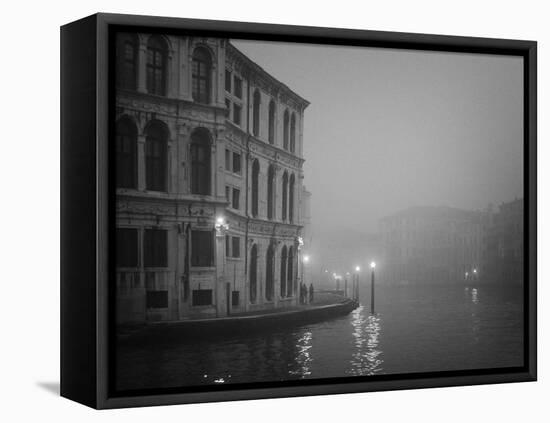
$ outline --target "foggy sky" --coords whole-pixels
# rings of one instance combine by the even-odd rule
[[[379,218],[408,207],[419,205],[442,205],[467,209],[483,209],[490,203],[496,205],[523,196],[523,81],[522,59],[518,57],[417,51],[231,40],[235,46],[279,80],[312,103],[305,111],[304,132],[305,184],[312,195],[311,213],[314,242],[310,249],[319,266],[347,266],[366,259],[368,247],[361,244],[360,235],[377,232]]]

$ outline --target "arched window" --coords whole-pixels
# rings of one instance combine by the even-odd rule
[[[210,104],[211,81],[212,65],[211,55],[205,47],[199,47],[194,50],[192,60],[192,92],[193,100],[200,103],[206,104]]]
[[[289,205],[288,214],[290,223],[293,223],[294,219],[294,207],[295,185],[295,177],[293,173],[290,178],[289,187]]]
[[[276,112],[275,107],[275,103],[272,99],[269,104],[268,128],[268,140],[270,144],[274,144],[275,140],[275,116]]]
[[[145,131],[146,139],[145,147],[146,175],[146,189],[153,191],[167,191],[167,151],[168,129],[163,122],[156,120],[149,123]]]
[[[287,296],[287,247],[283,246],[281,253],[280,276],[280,297],[284,297]]]
[[[138,40],[137,35],[125,33],[117,33],[116,61],[117,66],[116,75],[117,86],[120,88],[135,90],[137,86],[137,68],[138,46]]]
[[[274,196],[275,170],[273,165],[270,165],[268,169],[267,192],[267,219],[274,219]]]
[[[252,191],[251,195],[252,199],[252,208],[251,212],[253,217],[258,217],[259,201],[259,175],[260,171],[259,160],[255,159],[252,166]]]
[[[116,123],[116,186],[122,188],[137,188],[137,129],[134,123],[128,117],[124,117]]]
[[[191,136],[190,154],[191,158],[191,194],[210,195],[211,191],[211,153],[210,136],[209,131],[203,128],[194,130]]]
[[[260,108],[261,98],[260,93],[258,89],[256,89],[253,96],[253,132],[254,136],[259,137],[260,133]]]
[[[286,171],[285,171],[283,176],[282,183],[282,219],[284,222],[287,218],[288,200],[288,175]]]
[[[284,114],[283,123],[283,148],[288,151],[289,145],[289,114],[288,110],[285,110]]]
[[[274,249],[271,243],[267,250],[266,259],[266,278],[265,297],[267,301],[273,300],[274,288]]]
[[[291,297],[293,295],[294,273],[294,248],[290,247],[288,251],[287,258],[287,297]]]
[[[155,35],[150,37],[147,44],[146,78],[147,91],[152,94],[161,95],[166,95],[167,71],[167,64],[168,48],[165,40],[160,36]]]
[[[249,278],[249,299],[251,303],[255,303],[257,298],[257,273],[258,249],[257,244],[253,244],[251,251],[250,261]]]
[[[295,152],[296,136],[296,118],[294,113],[292,113],[290,123],[290,150],[293,154]]]

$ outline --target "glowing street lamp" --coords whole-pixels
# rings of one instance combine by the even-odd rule
[[[305,279],[305,267],[308,262],[309,262],[310,258],[308,255],[304,255],[302,256],[302,260],[301,273],[302,273],[301,277],[301,281],[304,285],[306,284]]]
[[[358,301],[359,297],[359,273],[361,270],[360,266],[356,266],[355,269],[353,288],[353,296],[356,301]]]
[[[216,220],[214,226],[216,231],[216,235],[219,236],[224,236],[225,234],[229,229],[229,225],[223,216],[219,216]]]

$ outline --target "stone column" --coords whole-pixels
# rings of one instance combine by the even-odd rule
[[[142,37],[140,37],[139,45],[138,50],[138,58],[137,65],[138,69],[137,71],[138,75],[137,82],[137,91],[143,93],[147,93],[146,82],[146,72],[147,50],[147,40]]]
[[[167,158],[166,165],[167,163],[166,176],[167,180],[166,181],[166,190],[169,194],[173,193],[174,189],[174,182],[172,172],[173,168],[173,158],[174,150],[172,141],[168,139],[167,144]]]
[[[220,188],[218,185],[218,180],[217,176],[218,172],[218,163],[223,163],[224,158],[217,156],[218,152],[217,145],[219,140],[213,139],[211,146],[211,157],[210,176],[211,178],[210,183],[211,195],[216,197],[222,193],[225,195],[224,188]],[[224,154],[224,148],[219,148],[219,155]],[[214,137],[215,137],[215,134],[210,134]],[[223,181],[223,178],[220,178],[220,181]]]
[[[257,293],[256,300],[257,298],[256,305],[263,305],[265,302],[265,276],[266,268],[265,264],[268,245],[263,243],[259,245],[258,263],[257,261],[258,266],[257,279]]]
[[[145,141],[146,143],[145,135],[139,134],[137,141],[137,154],[138,176],[138,191],[145,191],[146,187],[146,177],[145,170],[146,166],[145,161],[146,161],[145,154]]]
[[[187,160],[188,150],[188,143],[186,142],[187,132],[183,124],[179,124],[177,128],[176,143],[177,143],[176,152],[177,152],[175,162],[176,172],[176,189],[178,194],[189,193],[188,186],[186,183],[187,177],[186,177],[188,158]]]
[[[280,248],[278,246],[275,250],[273,264],[274,269],[273,270],[273,286],[274,284],[273,293],[273,299],[274,307],[279,307],[280,291],[280,279],[281,259]]]
[[[193,47],[192,43],[190,39],[188,39],[188,41],[187,45],[188,45],[187,51],[188,57],[187,55],[188,61],[187,59],[188,67],[188,71],[186,74],[187,78],[187,99],[190,101],[194,100],[193,99],[192,84],[192,80],[193,58]]]
[[[168,97],[173,98],[178,98],[178,92],[179,94],[178,86],[179,74],[178,70],[179,64],[179,58],[177,54],[177,39],[173,39],[169,41],[174,44],[176,48],[169,48],[167,55],[167,83],[166,92]]]
[[[226,287],[226,271],[225,266],[226,262],[225,251],[225,239],[226,231],[222,230],[223,231],[215,231],[215,269],[214,278],[216,309],[216,313],[217,317],[227,316]]]
[[[175,277],[177,289],[176,290],[178,297],[177,303],[178,305],[178,317],[180,320],[184,318],[186,305],[184,302],[184,287],[183,282],[185,274],[185,263],[187,243],[186,232],[186,227],[184,222],[179,222],[176,227],[176,245],[174,259],[175,257]]]
[[[242,300],[244,305],[245,311],[248,311],[250,307],[249,303],[250,301],[250,271],[251,255],[252,247],[251,249],[252,244],[249,238],[248,243],[245,238],[244,251],[248,258],[243,262],[244,270],[244,283]]]

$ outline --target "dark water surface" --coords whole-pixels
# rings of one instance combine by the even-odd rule
[[[160,344],[152,342],[145,346],[123,345],[117,349],[117,389],[160,388],[223,383],[260,382],[307,378],[319,378],[361,375],[388,374],[523,366],[523,302],[522,289],[518,287],[503,289],[488,286],[475,288],[439,286],[378,286],[376,293],[376,314],[370,315],[370,297],[364,287],[361,296],[362,306],[346,316],[330,321],[233,339],[229,336],[223,339],[183,341],[173,344]]]

